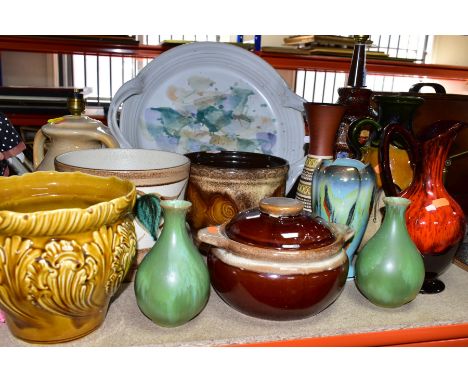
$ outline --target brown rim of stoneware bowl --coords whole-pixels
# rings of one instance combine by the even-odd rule
[[[254,172],[258,178],[270,177],[273,174],[286,175],[289,169],[289,165],[287,160],[276,156],[265,154],[236,151],[217,151],[215,152],[196,152],[185,154],[186,157],[190,159],[191,165],[191,175],[197,174],[197,175],[210,177],[215,173],[220,172],[224,174],[229,174],[229,177],[236,176],[242,179],[248,174]]]
[[[145,149],[115,149],[107,148],[105,149],[91,149],[67,152],[59,155],[55,158],[54,164],[57,171],[64,172],[71,172],[78,171],[92,175],[108,177],[113,176],[132,181],[138,187],[143,187],[156,186],[176,183],[188,178],[190,170],[190,160],[181,154],[164,151]],[[162,168],[155,168],[146,161],[142,164],[136,164],[128,160],[124,161],[125,155],[131,154],[143,154],[152,156],[161,155],[167,156],[172,164]],[[122,165],[114,164],[117,168],[109,169],[100,169],[99,166],[102,161],[99,157],[104,158],[106,154],[111,154],[116,152],[117,157],[116,159],[122,161]],[[70,159],[77,156],[87,161],[85,166],[80,166],[69,163]],[[140,168],[146,165],[145,169]]]
[[[193,165],[201,165],[214,168],[233,169],[245,169],[249,170],[253,169],[274,168],[280,168],[288,165],[288,161],[279,157],[267,154],[256,153],[237,151],[206,151],[204,152],[196,152],[185,154],[190,160]]]

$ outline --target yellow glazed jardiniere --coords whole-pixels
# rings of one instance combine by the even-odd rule
[[[112,177],[106,178],[77,173],[37,172],[0,179],[0,309],[5,311],[9,328],[14,335],[26,341],[49,343],[68,341],[85,335],[97,328],[105,318],[110,299],[120,285],[135,255],[136,239],[131,213],[137,192],[132,182]]]

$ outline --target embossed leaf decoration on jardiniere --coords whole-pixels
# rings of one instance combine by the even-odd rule
[[[350,264],[348,278],[354,277],[354,270],[353,257],[362,239],[367,226],[370,212],[373,204],[376,187],[375,174],[371,166],[350,158],[340,158],[335,160],[324,160],[316,170],[312,179],[312,211],[329,222],[347,225],[355,231],[354,237],[345,247]]]
[[[131,214],[137,192],[132,182],[114,177],[97,177],[78,172],[66,173],[40,171],[19,176],[3,177],[0,181],[0,309],[5,312],[7,324],[13,335],[25,341],[40,343],[55,343],[73,340],[86,335],[100,326],[104,319],[112,296],[116,293],[129,269],[136,252],[136,236]]]
[[[401,306],[413,300],[419,292],[424,280],[424,265],[420,253],[408,234],[405,223],[405,212],[410,202],[407,198],[387,197],[384,200],[386,211],[383,223],[379,229],[358,254],[356,262],[356,274],[355,281],[361,293],[373,303],[383,307],[393,308]]]
[[[163,209],[164,225],[162,231],[155,245],[145,257],[137,270],[134,287],[137,303],[141,311],[156,324],[167,327],[173,327],[181,325],[191,320],[200,313],[208,301],[210,288],[210,282],[207,267],[202,257],[193,243],[188,231],[185,216],[192,203],[182,200],[164,200],[159,203]],[[140,221],[148,221],[143,217]]]
[[[391,124],[384,129],[382,142],[379,151],[379,163],[382,169],[382,178],[383,188],[387,196],[400,196],[408,199],[412,202],[406,213],[406,224],[410,236],[423,256],[425,267],[425,281],[421,289],[421,293],[438,293],[444,290],[445,284],[437,278],[450,264],[464,236],[465,228],[465,217],[462,209],[446,190],[443,183],[443,171],[449,150],[460,129],[468,127],[466,123],[455,121],[439,121],[432,125],[417,139],[408,131],[398,124]],[[405,140],[410,148],[410,156],[414,169],[414,177],[408,188],[399,194],[392,180],[389,152],[390,143],[396,134]]]

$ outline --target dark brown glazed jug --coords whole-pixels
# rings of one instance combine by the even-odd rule
[[[208,266],[213,287],[225,302],[235,309],[245,314],[259,318],[275,320],[289,320],[305,318],[318,313],[334,302],[341,292],[346,281],[349,264],[343,245],[354,235],[353,230],[343,225],[328,223],[324,219],[313,217],[309,212],[303,211],[303,204],[295,199],[283,198],[264,198],[258,207],[241,212],[227,224],[205,228],[198,232],[198,239],[215,247],[208,256]]]

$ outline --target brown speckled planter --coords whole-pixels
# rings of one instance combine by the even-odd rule
[[[228,151],[220,152],[200,152],[185,154],[191,160],[191,168],[187,191],[187,198],[192,204],[192,208],[188,216],[188,221],[194,231],[207,226],[218,225],[226,222],[233,217],[240,211],[257,206],[262,198],[270,196],[284,196],[289,165],[286,160],[275,156],[253,153]]]

